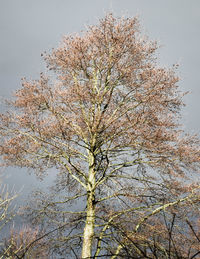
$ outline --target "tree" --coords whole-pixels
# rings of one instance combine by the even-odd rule
[[[35,259],[40,258],[45,259],[49,258],[48,255],[48,249],[49,251],[48,245],[45,241],[45,238],[40,238],[43,237],[41,233],[39,233],[39,229],[34,230],[27,226],[25,226],[19,230],[13,229],[11,229],[9,237],[4,239],[3,245],[1,245],[1,254],[2,256],[0,258],[19,259]]]
[[[130,228],[119,228],[119,225],[114,227],[120,229],[120,235],[123,236],[123,241],[120,245],[122,248],[118,255],[119,258],[170,258],[176,259],[180,258],[185,259],[198,258],[200,253],[200,239],[199,235],[200,231],[199,220],[197,220],[199,217],[199,210],[197,207],[196,209],[189,203],[184,203],[180,206],[166,210],[163,210],[159,215],[155,214],[145,220],[140,231],[135,232]],[[129,226],[131,222],[130,220]]]
[[[10,192],[7,186],[1,182],[1,178],[0,180],[0,232],[2,232],[2,230],[7,223],[12,219],[13,219],[14,215],[13,208],[12,209],[12,204],[13,200],[17,197],[17,195]]]
[[[12,206],[13,199],[14,200],[17,196],[16,194],[10,191],[9,190],[8,186],[2,183],[2,179],[0,179],[0,236],[2,239],[4,232],[5,228],[3,227],[8,226],[9,222],[14,218],[15,214],[14,210],[14,206]],[[0,259],[3,258],[1,252],[0,254]]]
[[[55,189],[61,191],[62,196],[47,197],[38,201],[38,215],[60,226],[59,241],[77,258],[81,254],[81,258],[96,258],[102,256],[114,258],[123,254],[126,242],[122,229],[131,231],[135,235],[142,232],[146,222],[152,218],[159,218],[162,212],[186,204],[198,204],[199,186],[191,182],[197,175],[200,159],[199,141],[197,137],[184,134],[178,122],[183,104],[182,95],[177,86],[179,79],[176,73],[177,65],[169,69],[158,66],[156,52],[158,47],[156,42],[149,41],[147,37],[142,36],[137,18],[116,18],[109,14],[96,25],[90,26],[84,34],[64,37],[59,47],[44,55],[48,70],[55,72],[52,76],[41,73],[39,80],[29,81],[24,78],[22,82],[22,88],[15,93],[15,100],[8,102],[11,108],[7,113],[1,114],[0,132],[1,136],[0,153],[6,165],[31,168],[41,177],[51,167],[59,174]],[[79,201],[77,207],[71,204],[71,211],[68,204]],[[192,176],[184,183],[191,172]]]

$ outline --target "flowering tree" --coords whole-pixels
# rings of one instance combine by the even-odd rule
[[[177,121],[180,116],[180,110],[183,105],[182,96],[177,85],[179,79],[175,72],[177,65],[169,69],[158,66],[156,52],[158,43],[149,41],[147,37],[142,37],[137,18],[114,18],[110,13],[96,25],[89,27],[81,36],[75,35],[64,37],[59,47],[44,55],[48,69],[53,71],[57,77],[41,73],[40,79],[34,81],[22,80],[22,88],[15,93],[15,98],[10,104],[11,110],[1,115],[0,134],[1,132],[0,153],[6,165],[32,168],[40,177],[51,167],[58,173],[57,189],[67,193],[62,196],[38,200],[39,214],[59,224],[67,227],[59,240],[77,257],[80,252],[83,258],[96,258],[100,256],[111,256],[115,259],[125,249],[123,245],[124,237],[119,228],[128,228],[134,233],[140,233],[148,220],[158,217],[163,212],[183,204],[198,204],[198,185],[191,182],[198,170],[200,159],[199,141],[197,137],[184,134]],[[184,184],[184,179],[189,176],[189,172],[194,175]],[[78,206],[73,205],[69,211],[69,204],[78,201]]]

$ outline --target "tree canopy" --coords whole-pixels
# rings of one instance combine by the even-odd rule
[[[83,33],[63,37],[59,47],[43,54],[49,73],[41,73],[39,80],[22,79],[22,87],[15,94],[15,99],[9,102],[10,110],[0,116],[0,153],[5,165],[32,168],[41,178],[49,168],[53,168],[58,177],[54,188],[59,194],[38,199],[33,215],[44,222],[51,222],[49,228],[60,227],[51,241],[59,251],[74,257],[89,258],[107,257],[150,258],[157,252],[158,258],[169,258],[164,256],[171,253],[171,258],[179,258],[180,238],[188,235],[183,231],[173,239],[167,221],[173,226],[176,218],[189,215],[191,207],[195,211],[199,201],[199,185],[193,181],[198,175],[200,158],[199,139],[195,136],[185,134],[179,125],[180,111],[184,104],[178,86],[179,78],[176,73],[177,65],[167,68],[159,66],[156,52],[158,48],[157,43],[142,35],[139,23],[137,18],[116,18],[110,13],[96,25],[90,26]],[[192,219],[187,225],[192,232],[194,246],[188,243],[188,252],[196,254],[200,246],[199,240],[195,237],[196,231]],[[161,235],[169,237],[163,241]],[[180,221],[175,227],[180,227]]]

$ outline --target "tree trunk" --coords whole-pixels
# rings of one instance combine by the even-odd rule
[[[82,256],[82,259],[88,258],[87,259],[91,258],[92,252],[92,246],[94,233],[95,213],[95,175],[94,162],[94,158],[93,154],[89,152],[89,173],[88,177],[87,194],[87,213],[84,231],[83,236]]]
[[[89,194],[88,192],[87,207],[87,215],[86,220],[83,237],[82,257],[82,259],[85,258],[91,258],[92,249],[92,245],[94,233],[95,212],[94,197],[94,193],[90,192]]]

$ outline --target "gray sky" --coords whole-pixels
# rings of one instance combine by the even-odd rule
[[[98,19],[104,16],[106,12],[111,11],[118,16],[128,13],[131,16],[139,15],[143,27],[146,33],[153,39],[158,40],[162,47],[159,52],[160,54],[160,63],[167,66],[179,62],[180,66],[179,72],[182,79],[179,85],[181,90],[192,92],[185,99],[187,106],[183,112],[183,118],[184,128],[191,132],[198,132],[200,124],[199,116],[200,106],[200,8],[200,0],[104,0],[4,0],[0,0],[0,97],[10,97],[13,91],[20,87],[20,79],[24,76],[28,78],[35,79],[39,78],[39,73],[45,69],[45,65],[41,58],[40,54],[45,51],[49,51],[53,47],[57,46],[63,35],[78,32],[83,29],[85,25],[96,23]],[[14,175],[14,170],[8,169],[13,179],[9,181],[16,183],[16,189],[23,184],[26,186],[24,191],[28,191],[33,184],[37,185],[37,182],[18,169]]]

